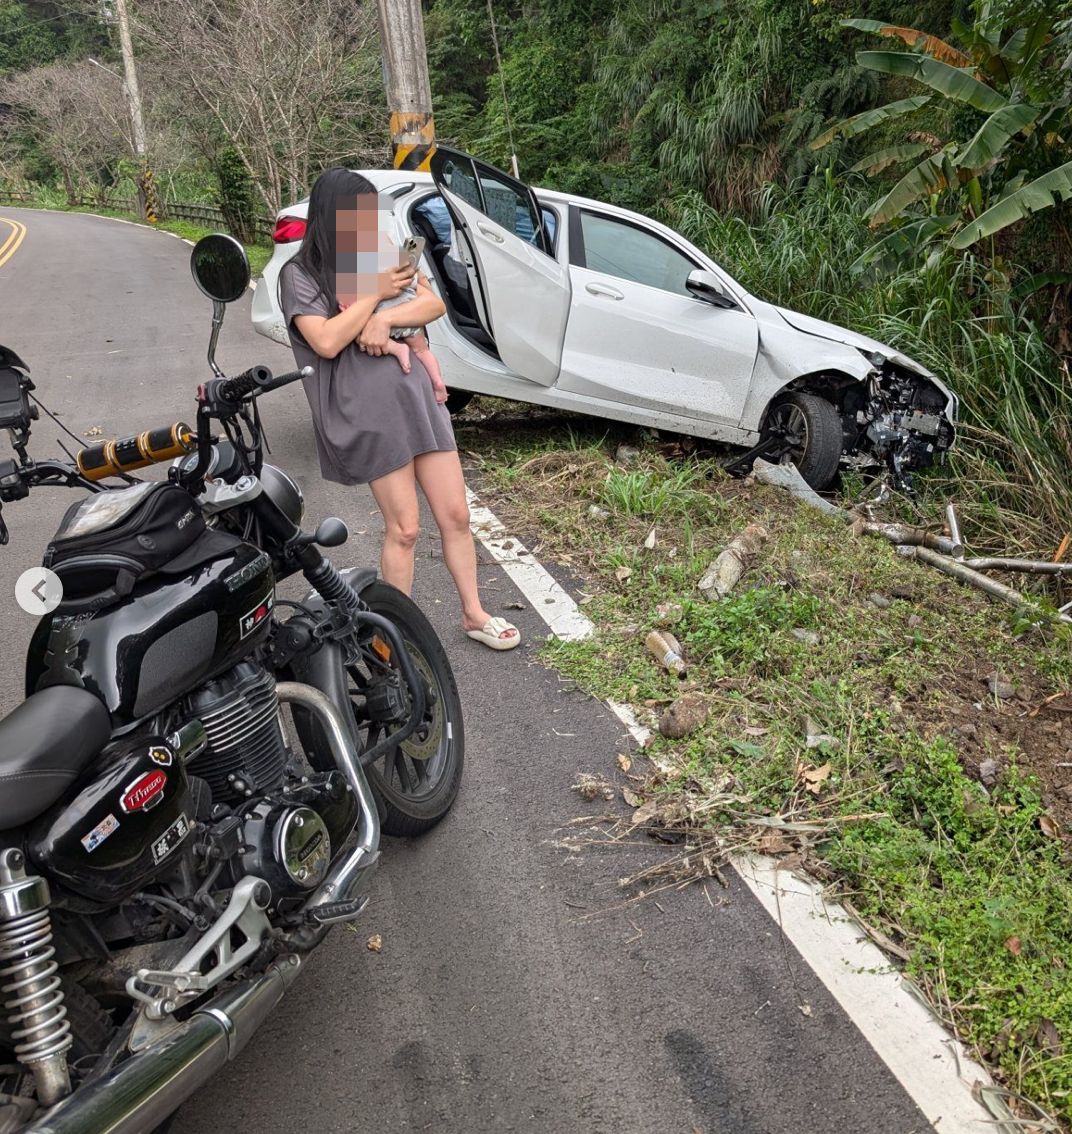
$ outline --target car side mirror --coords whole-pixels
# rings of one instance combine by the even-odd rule
[[[686,283],[687,290],[697,298],[717,307],[727,309],[735,309],[739,307],[736,301],[727,293],[718,277],[712,272],[697,269],[688,276]]]
[[[213,326],[208,352],[208,361],[213,372],[218,377],[224,376],[215,361],[215,351],[224,315],[225,305],[242,297],[250,283],[251,271],[245,250],[239,242],[229,235],[218,233],[201,238],[191,252],[191,271],[198,288],[213,301]]]

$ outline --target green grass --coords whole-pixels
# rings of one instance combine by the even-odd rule
[[[491,438],[483,457],[488,484],[504,490],[513,523],[538,525],[545,556],[561,556],[586,574],[587,612],[599,630],[590,641],[548,643],[545,658],[589,692],[659,711],[682,687],[649,659],[642,641],[651,626],[669,625],[684,647],[691,687],[709,695],[708,723],[683,741],[656,738],[651,755],[673,771],[651,787],[664,800],[701,803],[712,786],[731,782],[749,812],[825,821],[831,833],[803,849],[810,866],[910,956],[906,967],[942,1016],[995,1068],[1001,1080],[1067,1120],[1072,1119],[1072,1055],[1049,1045],[1053,1034],[1072,1047],[1072,885],[1064,844],[1052,834],[1030,766],[1031,751],[1022,751],[991,726],[1025,716],[1023,709],[1001,710],[986,686],[986,675],[998,670],[1036,699],[1069,687],[1071,640],[1065,629],[1021,633],[1014,614],[920,565],[906,563],[884,542],[848,536],[845,528],[773,490],[702,476],[700,465],[675,466],[646,450],[628,470],[615,466],[597,444],[556,452],[547,438],[502,460]],[[746,524],[757,521],[771,534],[764,552],[737,589],[721,603],[703,601],[695,585],[710,561]],[[986,756],[1000,764],[999,782],[987,791],[971,771]],[[807,791],[804,772],[830,763],[818,795]],[[812,729],[834,739],[809,750],[804,739]],[[735,817],[717,812],[709,827],[728,832]],[[957,728],[968,720],[980,735],[970,743]],[[594,500],[611,513],[602,520],[589,513]],[[653,550],[643,545],[652,525],[657,533]],[[891,600],[886,608],[870,602],[875,592]]]

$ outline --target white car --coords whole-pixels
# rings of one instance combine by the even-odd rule
[[[793,461],[811,486],[824,489],[835,477],[840,463],[888,466],[898,487],[908,486],[911,471],[926,467],[952,445],[958,400],[934,374],[905,355],[852,331],[768,303],[751,294],[704,253],[668,227],[630,211],[588,199],[530,187],[473,157],[441,146],[434,155],[432,175],[398,170],[360,170],[392,204],[396,241],[411,235],[426,237],[423,269],[447,305],[448,315],[427,329],[456,409],[477,392],[716,440],[747,449],[731,466],[744,470],[756,456]],[[254,328],[281,343],[289,342],[278,302],[278,272],[297,249],[305,229],[308,199],[278,214],[273,255],[257,285],[252,307]]]

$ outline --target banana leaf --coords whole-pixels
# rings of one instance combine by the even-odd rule
[[[914,112],[931,101],[931,95],[918,95],[868,110],[838,122],[812,141],[809,146],[810,150],[817,150],[827,145],[838,137],[850,138],[892,118]]]
[[[928,151],[928,147],[922,143],[909,143],[885,148],[872,152],[850,167],[850,172],[865,172],[870,176],[874,176],[899,163],[916,158]]]
[[[1072,284],[1072,272],[1066,271],[1051,271],[1034,274],[1024,279],[1013,287],[1011,294],[1014,299],[1023,299],[1047,287],[1056,287]]]
[[[1072,162],[1068,162],[1048,172],[1004,198],[962,229],[951,241],[953,249],[963,249],[1035,213],[1058,203],[1072,198]]]
[[[954,147],[951,143],[938,153],[930,155],[912,169],[880,200],[868,212],[869,225],[873,228],[889,221],[898,216],[911,204],[948,188],[959,181],[957,171],[952,159]]]
[[[841,21],[842,26],[873,33],[883,36],[900,38],[909,46],[928,55],[959,68],[972,66],[972,59],[944,41],[925,32],[910,28],[887,24],[877,20],[863,19],[845,19]]]
[[[1008,104],[1006,98],[991,87],[975,78],[967,71],[927,56],[897,51],[863,51],[856,54],[859,65],[882,73],[915,79],[949,98],[966,103],[985,113],[991,113]]]
[[[894,270],[908,259],[917,259],[937,235],[947,231],[960,219],[955,215],[939,215],[920,218],[893,230],[861,254],[850,266],[850,272],[857,274],[872,266],[882,269]]]
[[[1034,124],[1040,113],[1039,109],[1023,103],[1006,105],[989,116],[958,156],[957,163],[962,169],[975,171],[982,170],[996,159],[1012,137]]]

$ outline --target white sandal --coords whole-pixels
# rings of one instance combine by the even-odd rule
[[[514,625],[501,617],[492,617],[481,629],[466,631],[467,636],[482,643],[492,649],[497,650],[511,650],[520,644],[521,638],[520,633]],[[512,636],[505,638],[502,635],[511,630],[515,631]]]

